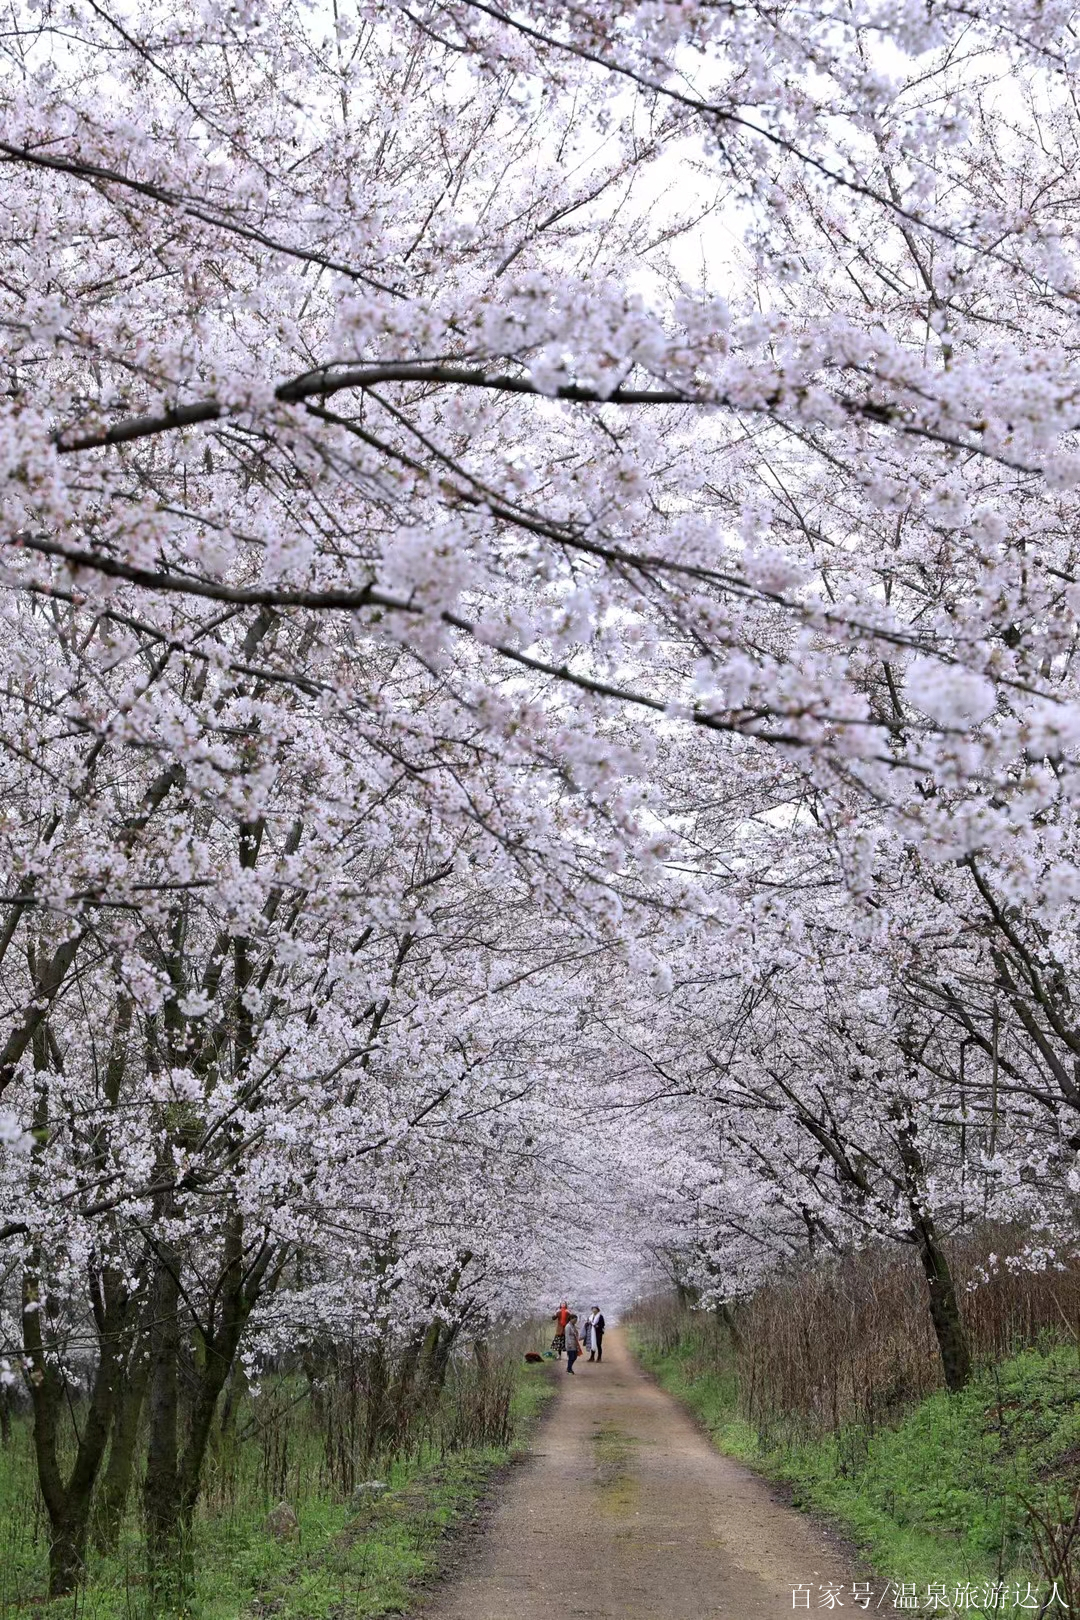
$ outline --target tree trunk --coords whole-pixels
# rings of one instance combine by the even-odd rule
[[[399,1358],[397,1370],[390,1398],[395,1412],[404,1412],[413,1402],[421,1354],[426,1338],[426,1332],[414,1333]]]
[[[247,1389],[247,1380],[242,1361],[234,1360],[227,1384],[219,1428],[220,1439],[224,1440],[231,1432],[240,1403]],[[314,1374],[305,1360],[304,1369],[309,1381],[309,1399],[315,1413],[321,1417],[321,1411]]]
[[[396,1418],[390,1402],[389,1378],[385,1352],[381,1344],[377,1344],[363,1355],[364,1447],[363,1451],[365,1466],[370,1465],[372,1459],[379,1454],[384,1444],[396,1431]]]
[[[743,1337],[734,1312],[729,1302],[725,1301],[720,1304],[718,1311],[719,1317],[728,1331],[732,1350],[736,1356],[741,1353],[743,1346]]]
[[[188,1436],[178,1477],[179,1492],[178,1504],[181,1517],[185,1522],[189,1520],[198,1499],[203,1467],[219,1398],[232,1368],[243,1325],[242,1318],[206,1343],[206,1366],[199,1380],[193,1403]]]
[[[130,1493],[135,1453],[151,1368],[149,1347],[142,1343],[134,1350],[129,1366],[125,1390],[114,1411],[110,1450],[96,1508],[94,1538],[101,1551],[111,1553],[116,1550],[120,1529]]]
[[[179,1287],[176,1273],[177,1257],[169,1252],[160,1256],[154,1291],[154,1315],[150,1338],[151,1362],[149,1376],[149,1431],[143,1497],[148,1555],[152,1571],[174,1559],[177,1552],[178,1512],[178,1480],[177,1449],[178,1437]]]
[[[934,1222],[925,1206],[924,1192],[925,1180],[924,1167],[916,1136],[916,1128],[909,1104],[897,1102],[891,1111],[898,1124],[897,1140],[904,1177],[904,1186],[911,1219],[911,1238],[917,1248],[927,1282],[929,1310],[938,1344],[947,1389],[951,1392],[962,1390],[970,1379],[972,1367],[970,1350],[949,1265],[940,1243]]]
[[[34,1255],[23,1276],[22,1331],[27,1364],[26,1380],[33,1409],[33,1437],[38,1480],[50,1525],[49,1597],[63,1597],[75,1589],[84,1570],[92,1499],[109,1434],[127,1311],[127,1295],[118,1277],[108,1269],[98,1271],[92,1258],[89,1263],[90,1289],[98,1341],[98,1362],[70,1473],[65,1481],[60,1462],[60,1428],[70,1393],[52,1345],[47,1340],[48,1301],[40,1271],[40,1256]],[[45,1029],[42,1023],[33,1034],[38,1091],[34,1116],[36,1140],[35,1163],[48,1127],[48,1098]]]
[[[451,1352],[460,1332],[461,1323],[450,1324],[437,1322],[433,1324],[434,1337],[430,1345],[430,1353],[425,1356],[424,1381],[431,1395],[436,1396],[441,1393],[445,1383]]]
[[[972,1367],[970,1350],[949,1265],[937,1242],[932,1223],[924,1218],[918,1222],[916,1240],[928,1287],[929,1307],[942,1361],[946,1386],[951,1393],[962,1390],[970,1379]]]
[[[54,1364],[48,1356],[41,1331],[41,1310],[24,1309],[24,1339],[31,1363],[29,1385],[34,1412],[34,1439],[39,1481],[50,1523],[49,1574],[49,1598],[61,1597],[73,1591],[84,1570],[92,1497],[108,1437],[116,1380],[115,1348],[104,1338],[72,1470],[66,1482],[62,1478],[58,1456],[59,1427],[66,1391]],[[36,1285],[29,1278],[24,1295],[27,1307],[37,1307]]]

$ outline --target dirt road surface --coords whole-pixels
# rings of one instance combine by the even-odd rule
[[[579,1617],[643,1620],[776,1620],[793,1612],[793,1589],[810,1586],[809,1607],[816,1611],[829,1584],[843,1588],[843,1608],[851,1612],[854,1573],[843,1551],[819,1526],[776,1501],[757,1476],[717,1453],[673,1400],[636,1368],[617,1329],[607,1334],[602,1365],[579,1362],[573,1378],[559,1372],[562,1387],[527,1463],[513,1471],[478,1547],[426,1612],[429,1620],[568,1620]]]

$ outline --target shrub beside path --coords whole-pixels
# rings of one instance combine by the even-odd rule
[[[579,1362],[573,1379],[561,1375],[561,1395],[541,1426],[532,1456],[510,1479],[474,1555],[427,1609],[428,1620],[547,1620],[588,1617],[616,1620],[699,1620],[720,1615],[735,1620],[776,1620],[793,1612],[793,1589],[809,1585],[812,1610],[830,1585],[843,1589],[843,1607],[850,1610],[854,1572],[843,1547],[818,1525],[776,1501],[765,1484],[747,1469],[717,1453],[680,1407],[636,1366],[618,1329],[607,1333],[602,1366]]]

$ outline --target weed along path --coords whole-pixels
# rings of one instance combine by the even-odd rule
[[[579,1362],[574,1378],[563,1377],[558,1400],[541,1427],[531,1459],[512,1474],[475,1553],[426,1611],[427,1620],[564,1620],[571,1616],[635,1620],[698,1620],[715,1615],[737,1620],[775,1620],[792,1613],[794,1588],[810,1586],[810,1608],[819,1607],[819,1589],[841,1588],[844,1608],[850,1608],[853,1572],[841,1549],[816,1524],[775,1501],[758,1477],[717,1453],[675,1402],[638,1369],[628,1354],[621,1331],[608,1333],[601,1367]]]

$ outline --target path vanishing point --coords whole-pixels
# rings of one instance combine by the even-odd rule
[[[844,1551],[820,1526],[774,1500],[767,1486],[750,1471],[717,1453],[681,1408],[634,1365],[619,1329],[607,1334],[602,1366],[580,1361],[572,1379],[560,1369],[560,1394],[543,1422],[528,1461],[512,1471],[476,1548],[425,1611],[428,1620],[568,1620],[571,1616],[623,1620],[775,1620],[792,1613],[794,1588],[812,1587],[811,1608],[818,1609],[818,1589],[833,1583],[850,1589],[855,1575]]]

